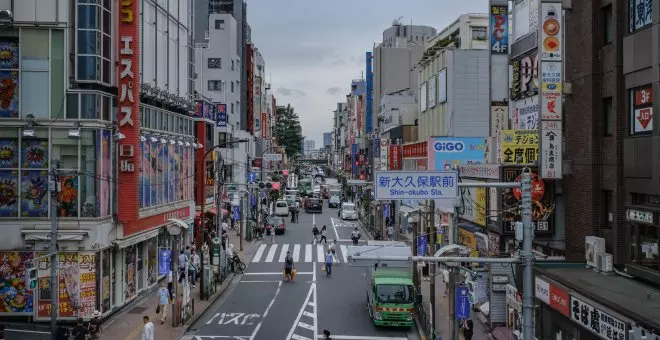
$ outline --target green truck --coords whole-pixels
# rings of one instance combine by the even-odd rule
[[[374,325],[378,326],[399,327],[410,327],[414,325],[414,316],[416,303],[419,299],[413,282],[411,262],[358,260],[360,254],[364,253],[373,256],[385,255],[410,257],[412,253],[410,248],[403,243],[383,241],[368,241],[368,246],[348,246],[348,253],[350,257],[349,265],[369,268],[367,275],[367,305],[370,316]]]

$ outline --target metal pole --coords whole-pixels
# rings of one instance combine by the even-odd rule
[[[173,236],[172,253],[172,257],[174,258],[172,272],[173,272],[172,279],[173,288],[174,296],[170,297],[172,298],[172,326],[177,328],[177,310],[176,310],[179,295],[179,284],[178,284],[180,272],[179,267],[179,247],[178,236]]]
[[[520,255],[523,261],[523,297],[522,301],[523,309],[523,340],[534,339],[534,317],[533,302],[535,289],[533,279],[533,266],[535,257],[532,253],[532,245],[534,236],[534,232],[532,222],[532,205],[531,182],[531,174],[528,168],[523,169],[521,184],[522,184],[522,197],[521,201],[522,207],[523,237],[523,249]]]
[[[431,261],[429,264],[430,288],[431,314],[431,327],[433,333],[436,328],[435,316],[436,314],[436,273],[437,263]],[[430,202],[430,212],[431,216],[428,221],[429,221],[429,229],[432,231],[429,233],[431,254],[434,254],[436,251],[436,234],[437,232],[435,226],[435,200],[431,199]],[[435,336],[432,333],[431,336]]]
[[[60,164],[59,161],[55,161],[55,165],[51,170],[51,185],[50,218],[51,222],[50,245],[50,250],[51,254],[50,261],[50,267],[51,271],[50,276],[51,304],[50,303],[51,311],[51,339],[56,340],[58,306],[57,300],[59,295],[58,293],[57,272],[58,261],[57,236],[58,232],[57,217],[58,209],[57,200],[58,192],[57,188]]]
[[[382,256],[368,255],[361,255],[359,252],[348,256],[347,261],[360,261],[403,262],[423,262],[446,263],[450,266],[455,265],[451,263],[467,262],[472,263],[491,263],[506,264],[521,263],[521,259],[517,257],[505,257],[501,258],[491,257],[478,257],[456,256],[441,256],[437,257],[431,256],[387,256],[389,255]],[[382,246],[370,246],[378,248]],[[537,261],[541,261],[544,259],[537,259]],[[548,262],[557,261],[555,260],[550,260]]]
[[[451,325],[450,340],[459,340],[459,330],[460,326],[455,314],[456,306],[456,290],[458,269],[452,267],[449,272],[448,293],[450,294],[449,299],[449,312]],[[460,200],[456,199],[454,206],[454,211],[452,215],[452,230],[450,244],[458,244],[458,212],[460,208]]]
[[[238,233],[239,239],[239,250],[243,252],[243,231],[245,227],[246,221],[247,221],[245,217],[246,217],[244,206],[244,198],[241,194],[240,203],[239,215],[240,221]]]

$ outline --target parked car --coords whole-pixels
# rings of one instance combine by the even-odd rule
[[[305,211],[306,213],[317,212],[322,213],[323,201],[322,199],[318,198],[309,198],[305,207]]]
[[[354,203],[346,202],[341,204],[340,218],[343,220],[357,220],[357,213],[356,208]]]
[[[286,200],[277,200],[275,204],[274,215],[279,216],[288,216],[289,214],[289,205]]]
[[[284,219],[281,217],[275,216],[267,218],[266,226],[270,226],[274,228],[275,232],[275,234],[284,234],[286,230],[286,225]]]
[[[332,195],[328,201],[328,207],[331,208],[337,208],[341,205],[339,196],[335,195],[333,197]]]

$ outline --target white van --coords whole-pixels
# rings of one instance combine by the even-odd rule
[[[289,214],[289,206],[286,200],[277,200],[275,204],[274,214],[277,216],[288,216]]]

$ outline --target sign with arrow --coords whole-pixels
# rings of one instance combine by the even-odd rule
[[[467,286],[463,285],[457,285],[456,290],[456,297],[455,304],[456,308],[455,313],[457,320],[465,320],[470,318],[470,314],[471,306],[469,298],[469,290]]]
[[[249,172],[248,175],[248,181],[251,185],[252,184],[256,181],[256,173],[252,172]]]

